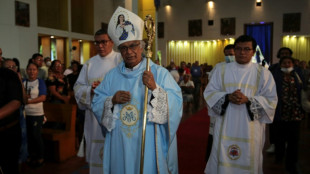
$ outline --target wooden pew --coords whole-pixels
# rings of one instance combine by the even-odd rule
[[[44,110],[47,121],[43,128],[42,133],[43,139],[49,144],[46,144],[47,147],[51,147],[47,153],[51,154],[53,159],[59,162],[63,161],[67,159],[76,155],[75,143],[76,139],[75,134],[76,106],[77,105],[65,104],[56,104],[44,102]],[[47,125],[60,125],[61,129],[60,128],[50,127]]]

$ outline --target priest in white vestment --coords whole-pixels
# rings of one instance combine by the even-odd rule
[[[143,174],[178,174],[177,139],[176,132],[182,116],[182,96],[180,88],[167,69],[155,64],[150,60],[150,70],[146,72],[146,58],[142,56],[145,44],[142,40],[144,24],[143,20],[135,14],[119,6],[114,13],[109,23],[108,32],[110,36],[120,51],[124,61],[108,73],[103,81],[95,90],[95,94],[92,103],[92,109],[99,122],[101,122],[107,130],[104,146],[104,153],[103,166],[105,174],[137,174],[140,170],[140,161],[144,160]],[[119,38],[115,33],[117,22],[117,17],[121,15],[125,15],[127,20],[132,24],[135,29],[134,38],[129,37],[124,40]],[[145,85],[148,89],[147,118],[146,123],[144,159],[140,159],[141,151],[143,114],[144,108],[144,97]]]
[[[204,93],[204,97],[207,103],[209,115],[217,118],[214,129],[212,150],[205,171],[206,174],[263,174],[263,157],[262,152],[265,140],[265,124],[273,121],[277,100],[276,87],[273,77],[270,72],[258,64],[250,62],[256,47],[256,40],[249,36],[243,35],[236,39],[234,46],[235,52],[235,62],[227,64],[223,64],[215,69]]]
[[[120,53],[113,51],[114,44],[108,35],[106,30],[100,28],[95,34],[94,39],[95,39],[94,43],[98,54],[90,59],[84,64],[79,76],[75,84],[74,89],[75,97],[78,105],[80,109],[85,110],[84,134],[86,145],[86,160],[89,164],[90,171],[89,169],[90,174],[102,174],[103,169],[102,168],[103,151],[104,143],[104,129],[99,123],[95,117],[91,109],[91,102],[94,94],[94,90],[100,83],[104,78],[107,73],[113,68],[119,64],[122,60]],[[81,145],[79,150],[83,150],[83,145]]]

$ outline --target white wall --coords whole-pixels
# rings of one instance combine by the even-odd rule
[[[30,12],[30,27],[15,26],[15,0],[1,0],[0,3],[0,48],[2,48],[3,53],[3,57],[11,58],[15,57],[19,59],[21,64],[21,68],[25,68],[27,64],[28,60],[33,54],[38,52],[38,34],[42,34],[53,35],[68,38],[68,39],[73,38],[85,40],[93,40],[93,35],[82,34],[66,31],[41,27],[37,27],[37,0],[18,0],[29,4]],[[97,20],[94,26],[100,25]]]
[[[274,22],[273,43],[273,57],[275,57],[277,51],[281,46],[282,36],[288,33],[282,33],[282,19],[284,13],[302,13],[301,22],[301,31],[297,33],[289,33],[300,35],[310,35],[310,0],[273,0],[271,1],[263,0],[262,7],[255,7],[255,0],[214,0],[215,6],[212,12],[214,23],[213,27],[206,25],[210,15],[207,11],[207,5],[206,0],[170,0],[172,4],[170,13],[167,13],[163,5],[168,0],[161,0],[161,6],[158,11],[158,22],[165,22],[165,38],[158,40],[158,50],[162,50],[163,61],[166,61],[166,46],[168,41],[173,40],[206,40],[227,38],[220,35],[220,18],[236,17],[236,35],[230,36],[235,38],[243,34],[244,24],[262,22]],[[11,0],[0,0],[0,47],[3,51],[3,56],[9,58],[16,57],[20,59],[22,67],[26,66],[27,60],[31,57],[33,53],[38,52],[38,34],[44,34],[60,36],[68,38],[78,38],[84,40],[93,40],[93,36],[65,31],[41,27],[37,27],[37,0],[18,0],[30,4],[30,27],[15,26],[15,1]],[[101,27],[101,22],[108,23],[110,18],[117,6],[123,6],[131,2],[134,6],[139,0],[94,0],[94,32]],[[203,19],[203,33],[201,37],[188,37],[188,21],[195,19]]]
[[[101,28],[101,23],[106,23],[108,24],[111,17],[114,11],[114,5],[113,1],[109,0],[94,0],[94,26],[95,24],[94,31],[95,29],[94,33],[99,29]]]
[[[165,35],[163,39],[158,39],[158,50],[162,50],[163,62],[166,62],[166,50],[167,42],[171,40],[205,40],[220,39],[230,37],[236,38],[244,33],[244,24],[263,22],[273,22],[273,60],[275,60],[276,54],[282,43],[282,36],[287,35],[288,33],[282,33],[282,19],[284,13],[301,13],[301,31],[297,33],[291,33],[288,34],[304,35],[310,35],[310,0],[299,0],[295,1],[289,0],[270,0],[272,1],[262,0],[262,7],[255,7],[255,0],[214,0],[214,8],[210,16],[214,15],[214,26],[208,26],[209,15],[207,11],[208,7],[207,6],[206,0],[170,0],[172,5],[169,13],[163,5],[167,0],[161,0],[161,6],[158,11],[158,22],[164,22]],[[220,18],[229,18],[234,16],[236,19],[236,34],[232,36],[224,36],[220,35]],[[188,37],[188,21],[195,19],[202,19],[203,27],[203,33],[201,37]]]

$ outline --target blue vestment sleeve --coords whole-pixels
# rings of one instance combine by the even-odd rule
[[[102,124],[102,119],[104,108],[104,104],[106,100],[111,94],[108,94],[107,91],[111,91],[109,89],[109,85],[103,85],[107,83],[108,83],[110,77],[109,73],[108,73],[105,78],[100,84],[94,91],[94,95],[92,101],[91,107],[93,112],[97,119],[100,124]]]

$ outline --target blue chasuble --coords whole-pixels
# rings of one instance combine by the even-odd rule
[[[124,62],[121,63],[107,74],[101,84],[95,90],[95,94],[92,103],[92,110],[101,124],[104,111],[104,104],[107,98],[113,96],[118,90],[130,91],[132,100],[128,103],[114,105],[112,114],[116,115],[115,120],[115,126],[111,131],[107,131],[104,147],[103,167],[105,174],[135,174],[139,173],[140,165],[140,160],[143,118],[144,92],[145,87],[142,81],[142,75],[146,68],[146,60],[144,57],[138,68],[130,72],[126,71]],[[144,174],[155,174],[178,173],[178,164],[177,149],[176,132],[182,116],[182,96],[180,88],[168,71],[164,68],[155,64],[150,60],[150,69],[153,73],[156,84],[162,88],[167,94],[168,116],[168,122],[164,124],[160,124],[147,121],[146,129],[144,161]],[[149,89],[149,98],[152,94]]]

